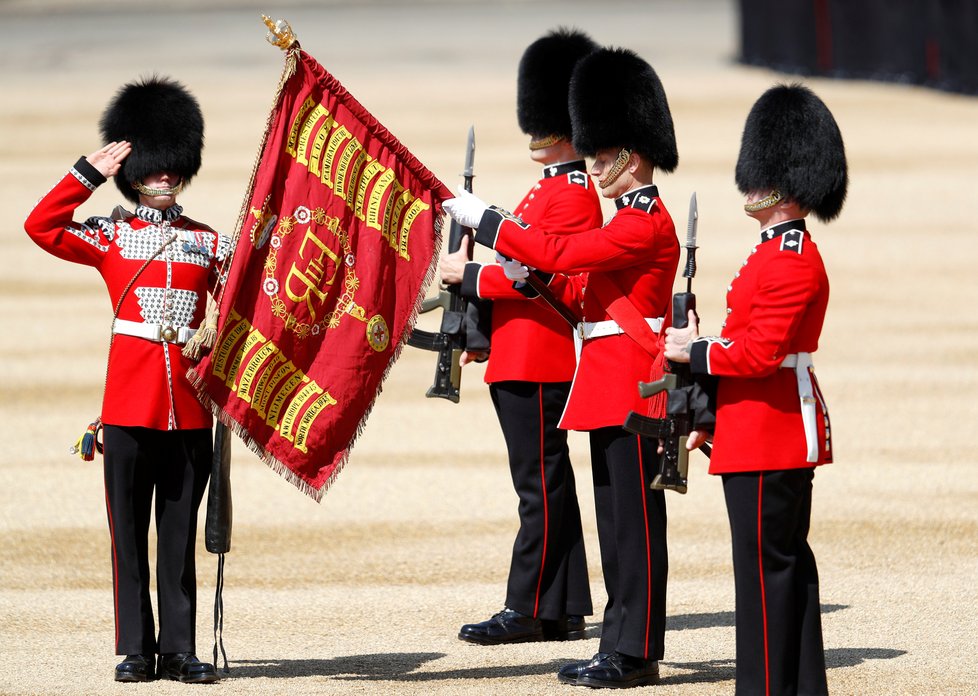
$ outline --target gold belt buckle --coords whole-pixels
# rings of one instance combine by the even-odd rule
[[[176,339],[177,335],[177,330],[171,326],[167,326],[163,328],[161,335],[164,341],[168,342],[172,342]]]

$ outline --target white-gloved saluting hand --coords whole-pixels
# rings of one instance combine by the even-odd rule
[[[509,259],[497,253],[496,259],[503,269],[505,276],[510,280],[516,282],[522,282],[529,276],[530,269],[519,261],[514,259]]]
[[[458,197],[445,200],[442,204],[445,211],[456,221],[464,227],[477,228],[484,212],[489,206],[473,194],[465,190],[463,185],[458,185]]]

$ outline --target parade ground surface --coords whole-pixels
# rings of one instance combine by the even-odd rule
[[[301,494],[236,440],[233,456],[234,528],[226,569],[224,636],[231,674],[213,687],[115,684],[110,561],[100,462],[84,463],[67,451],[99,409],[111,312],[100,278],[91,269],[57,261],[31,244],[21,225],[33,205],[79,156],[98,149],[98,114],[122,82],[155,72],[176,76],[199,97],[208,124],[203,169],[181,200],[189,216],[232,232],[282,63],[281,51],[265,43],[260,11],[289,19],[305,47],[452,189],[460,181],[466,131],[474,124],[477,142],[475,191],[487,201],[513,208],[538,175],[515,121],[515,73],[525,45],[558,24],[586,29],[601,44],[631,47],[655,66],[664,84],[676,124],[681,165],[674,174],[655,177],[664,201],[683,231],[690,193],[697,192],[700,213],[697,291],[705,334],[720,332],[726,287],[754,243],[757,224],[745,217],[732,177],[743,123],[752,101],[784,75],[736,63],[738,16],[733,2],[356,2],[252,3],[172,0],[166,3],[5,0],[0,2],[0,200],[4,214],[0,349],[0,694],[183,694],[196,689],[229,694],[567,694],[575,688],[557,683],[557,668],[597,651],[600,613],[591,619],[585,640],[481,648],[457,640],[459,625],[484,619],[502,608],[517,505],[481,366],[464,370],[461,404],[424,397],[434,371],[434,354],[407,348],[396,363],[346,467],[320,504]],[[846,142],[852,179],[847,206],[834,224],[810,224],[829,271],[833,295],[815,363],[831,410],[836,462],[816,474],[811,541],[819,563],[828,681],[833,694],[966,694],[978,690],[978,457],[975,453],[978,337],[975,204],[978,187],[978,99],[898,84],[808,79],[839,120]],[[656,693],[681,695],[734,693],[734,597],[729,534],[720,483],[698,453],[692,460],[688,495],[668,494],[670,563],[665,657]],[[605,601],[595,527],[586,436],[571,435],[596,609]],[[216,558],[204,551],[201,531],[198,560],[198,655],[210,660]],[[105,215],[121,200],[115,186],[105,185],[76,216]],[[431,313],[419,325],[435,328]]]

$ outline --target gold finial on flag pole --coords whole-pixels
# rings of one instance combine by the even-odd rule
[[[281,20],[274,21],[266,15],[262,14],[262,18],[269,31],[265,39],[271,44],[278,47],[284,51],[288,50],[297,42],[297,38],[294,33],[289,23],[285,20]]]

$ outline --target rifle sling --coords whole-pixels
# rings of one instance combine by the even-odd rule
[[[613,279],[606,274],[590,273],[587,283],[587,291],[591,292],[612,318],[626,334],[654,358],[660,356],[659,337],[651,328],[643,316]],[[667,308],[663,323],[663,328],[669,324],[671,310]]]
[[[557,299],[553,292],[543,279],[531,272],[524,282],[532,288],[546,304],[550,307],[574,329],[577,328],[578,321],[570,309]]]

